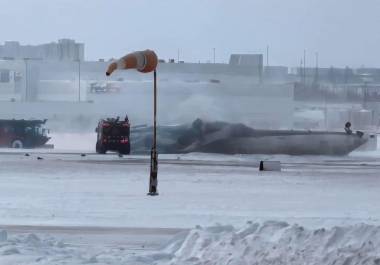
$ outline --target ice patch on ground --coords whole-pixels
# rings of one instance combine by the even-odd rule
[[[180,237],[169,243],[163,252],[167,255],[161,255],[162,259],[160,261],[156,259],[156,264],[174,264],[201,265],[226,264],[233,265],[260,264],[290,264],[294,265],[301,264],[380,264],[380,226],[373,226],[364,224],[342,227],[334,227],[330,229],[323,229],[310,230],[298,225],[290,225],[284,222],[270,221],[262,224],[250,223],[240,229],[236,229],[229,226],[218,226],[206,228],[199,227],[190,231],[186,237]],[[137,261],[145,260],[140,257]]]

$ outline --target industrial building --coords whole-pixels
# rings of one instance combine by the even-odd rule
[[[379,87],[380,73],[377,69],[325,68],[300,67],[292,69],[286,66],[263,65],[263,54],[232,54],[228,63],[193,63],[160,60],[157,68],[161,103],[160,110],[167,115],[162,117],[165,122],[175,122],[179,120],[191,120],[204,114],[215,115],[211,118],[239,121],[267,128],[292,127],[292,115],[296,101],[367,102],[366,108],[374,110],[373,123],[380,119],[379,105],[380,99]],[[137,101],[144,102],[150,92],[151,75],[142,75],[136,71],[117,71],[110,79],[104,75],[110,61],[84,61],[84,45],[68,39],[62,39],[55,43],[32,46],[23,46],[16,42],[6,42],[0,49],[0,91],[1,111],[4,115],[12,113],[21,118],[30,116],[37,117],[44,115],[46,107],[52,105],[56,106],[55,111],[50,113],[48,118],[55,119],[62,117],[74,116],[99,118],[104,111],[117,115]],[[149,112],[149,104],[139,104],[128,111],[137,118],[143,120],[143,113]],[[209,113],[201,105],[214,106],[214,112]],[[173,107],[184,111],[173,112]],[[247,116],[249,120],[238,120]],[[228,109],[223,107],[228,104]]]
[[[2,45],[0,45],[0,58],[9,59],[26,59],[24,58],[33,59],[47,60],[60,61],[78,61],[76,60],[84,61],[84,44],[75,42],[75,40],[69,39],[59,39],[58,42],[53,42],[44,44],[36,45],[22,45],[17,41],[7,41]]]

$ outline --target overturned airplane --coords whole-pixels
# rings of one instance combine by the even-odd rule
[[[159,153],[186,153],[195,152],[229,154],[277,154],[300,155],[344,155],[349,153],[368,141],[368,137],[363,133],[359,131],[355,133],[347,132],[306,131],[286,130],[257,130],[240,123],[235,124],[223,122],[207,122],[197,119],[191,124],[187,124],[172,126],[158,126],[157,144]],[[132,153],[149,153],[151,148],[152,140],[152,127],[142,126],[137,126],[131,128],[131,139]]]

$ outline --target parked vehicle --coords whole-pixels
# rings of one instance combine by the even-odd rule
[[[104,119],[100,120],[96,129],[97,135],[96,152],[100,154],[104,154],[108,151],[115,151],[121,154],[130,154],[130,125],[129,121],[127,117],[122,121],[119,120],[119,116],[116,119],[112,118]]]
[[[49,130],[43,127],[47,120],[16,120],[14,119],[8,120],[2,119],[4,120],[0,120],[0,147],[23,148],[33,148],[37,147],[42,146],[49,141],[50,137],[47,136]]]

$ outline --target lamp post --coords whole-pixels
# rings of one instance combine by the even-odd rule
[[[28,81],[28,62],[29,58],[24,58],[25,66],[25,100],[27,103],[28,99],[28,84],[29,86]]]
[[[131,53],[126,55],[117,61],[110,64],[106,72],[106,75],[109,76],[117,69],[135,69],[140,72],[145,73],[153,72],[153,87],[154,91],[153,102],[153,139],[150,160],[150,171],[149,190],[147,195],[154,196],[158,195],[157,184],[158,186],[158,180],[157,176],[158,172],[158,160],[157,143],[156,139],[157,135],[157,74],[156,69],[158,62],[157,56],[154,51],[150,50],[145,50]]]
[[[38,64],[36,65],[37,62],[42,61],[42,58],[38,58],[27,57],[23,58],[25,65],[25,101],[33,101],[36,92],[35,89],[35,85],[34,83],[36,79],[35,69],[38,67]],[[28,64],[31,60],[32,64]],[[30,88],[30,83],[32,84]],[[30,70],[32,70],[31,74]]]
[[[81,63],[80,59],[77,60],[78,64],[78,100],[80,103],[81,99]]]

